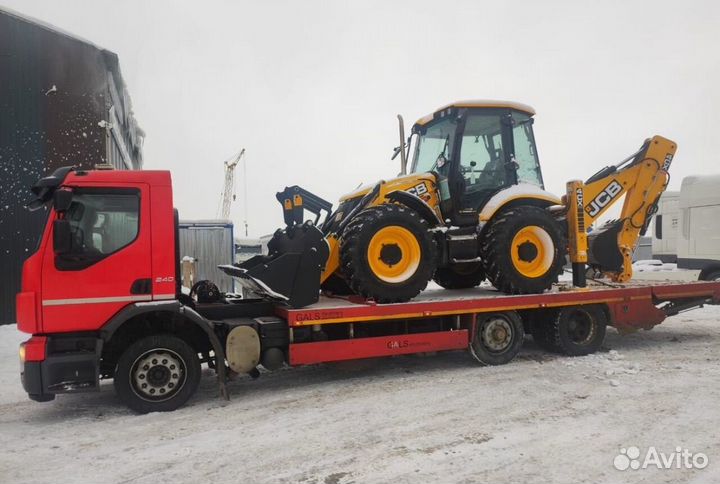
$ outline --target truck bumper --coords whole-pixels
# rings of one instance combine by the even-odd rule
[[[21,367],[21,378],[22,384],[30,399],[41,402],[54,400],[56,394],[63,393],[72,393],[99,390],[99,369],[102,341],[94,337],[82,336],[63,336],[58,338],[49,337],[46,341],[45,356],[42,361],[23,361]]]

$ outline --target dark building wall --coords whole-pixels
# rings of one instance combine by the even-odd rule
[[[115,55],[94,45],[0,8],[0,324],[14,322],[14,297],[19,290],[22,262],[35,250],[46,215],[43,210],[29,212],[22,207],[30,196],[29,188],[37,179],[60,166],[75,165],[90,169],[97,164],[110,163],[119,168],[140,168],[142,163],[141,150],[143,134],[132,117],[131,108]],[[117,145],[120,137],[124,146]],[[126,156],[119,154],[124,149]]]

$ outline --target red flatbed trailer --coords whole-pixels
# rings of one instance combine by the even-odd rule
[[[296,328],[312,326],[320,328],[326,325],[373,324],[402,320],[411,324],[428,319],[453,318],[457,324],[446,331],[347,339],[304,343],[289,343],[289,364],[298,365],[402,354],[448,350],[468,349],[478,315],[514,311],[530,314],[533,310],[554,308],[558,309],[590,305],[603,305],[608,308],[609,324],[622,333],[651,328],[677,312],[706,304],[717,304],[720,300],[720,282],[700,282],[678,283],[651,281],[635,281],[631,283],[610,285],[598,283],[582,289],[560,284],[551,292],[532,295],[508,295],[500,293],[490,287],[452,291],[444,290],[427,290],[411,302],[396,304],[380,305],[354,298],[338,298],[322,297],[318,303],[302,309],[277,308],[277,313],[287,320],[291,332]]]

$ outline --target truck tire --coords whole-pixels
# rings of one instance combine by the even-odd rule
[[[537,345],[543,350],[551,352],[559,352],[560,348],[555,343],[554,338],[551,337],[551,332],[552,324],[555,320],[557,315],[557,310],[551,309],[533,310],[529,317],[529,331]]]
[[[482,365],[501,365],[509,362],[518,354],[522,346],[524,338],[524,330],[521,318],[515,311],[505,311],[507,312],[483,314],[478,316],[475,333],[470,346],[470,351],[473,357]]]
[[[488,280],[499,290],[508,294],[528,294],[541,293],[555,284],[563,270],[567,243],[559,225],[547,210],[532,206],[521,206],[505,210],[491,221],[483,239],[481,255]]]
[[[449,267],[438,268],[434,274],[433,279],[437,284],[446,289],[457,289],[472,288],[478,286],[485,278],[485,274],[480,264],[459,264]]]
[[[341,269],[351,289],[356,293],[380,303],[391,303],[408,301],[424,290],[435,271],[437,260],[437,249],[427,224],[415,211],[399,205],[389,204],[369,208],[361,212],[348,225],[343,233],[340,252]]]
[[[720,281],[720,270],[713,270],[705,273],[701,273],[699,277],[699,280],[710,281]]]
[[[171,411],[181,407],[195,392],[199,383],[201,368],[197,353],[189,344],[174,335],[162,334],[143,338],[130,345],[119,358],[114,375],[114,385],[117,395],[128,407],[139,413]]]
[[[593,305],[573,306],[560,309],[555,314],[553,319],[548,326],[547,336],[555,351],[571,356],[583,356],[596,352],[601,346],[605,338],[607,322],[607,315],[601,306]]]

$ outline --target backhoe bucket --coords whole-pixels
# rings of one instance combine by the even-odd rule
[[[588,261],[589,265],[603,272],[622,273],[624,269],[624,258],[618,246],[618,234],[623,227],[623,220],[616,220],[605,223],[601,228],[594,230],[588,234]]]
[[[219,266],[226,274],[236,277],[244,288],[264,298],[284,303],[294,308],[307,306],[318,301],[320,288],[320,276],[329,254],[329,249],[321,231],[310,223],[296,225],[277,231],[268,243],[268,255],[258,255],[240,264]]]

